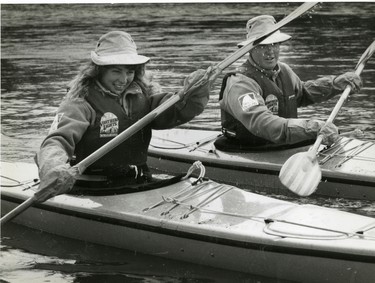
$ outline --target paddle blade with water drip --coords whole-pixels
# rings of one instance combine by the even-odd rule
[[[299,153],[289,158],[282,167],[279,176],[281,183],[293,192],[301,196],[308,196],[315,192],[321,179],[321,171],[315,154],[318,150],[324,136],[319,135],[312,148],[308,153]],[[326,122],[326,124],[334,121],[334,120],[350,93],[351,89],[351,85],[347,85]],[[375,52],[375,41],[370,45],[366,50],[361,57],[356,67],[355,73],[360,76],[365,64]]]
[[[284,164],[281,169],[279,174],[279,178],[282,184],[289,189],[300,196],[308,196],[312,194],[316,189],[320,181],[322,176],[318,161],[314,153],[310,151],[311,152],[304,152],[298,153],[290,157]]]

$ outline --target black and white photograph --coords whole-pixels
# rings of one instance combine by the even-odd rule
[[[0,283],[87,283],[148,282],[195,283],[218,282],[263,283],[375,283],[375,1],[325,1],[319,2],[265,1],[22,1],[1,0],[1,121],[1,163],[0,167],[1,217]]]

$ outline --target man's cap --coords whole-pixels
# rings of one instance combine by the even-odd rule
[[[276,21],[273,16],[267,15],[263,15],[252,18],[248,21],[246,27],[247,35],[247,39],[236,46],[241,47],[253,41],[260,36],[270,30],[273,29],[276,24]],[[286,41],[292,37],[290,35],[280,32],[280,30],[277,30],[269,36],[263,40],[258,44],[267,44],[278,43]]]

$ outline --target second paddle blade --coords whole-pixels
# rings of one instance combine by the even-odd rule
[[[284,164],[281,169],[279,176],[280,182],[290,190],[300,196],[308,196],[315,192],[320,181],[322,176],[320,168],[317,160],[315,155],[311,152],[302,152],[294,155],[289,158]]]

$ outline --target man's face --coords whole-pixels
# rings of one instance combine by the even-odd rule
[[[250,54],[252,58],[258,65],[264,69],[269,70],[273,70],[277,64],[279,58],[280,48],[280,43],[273,43],[275,44],[270,44],[258,45],[251,50]]]

